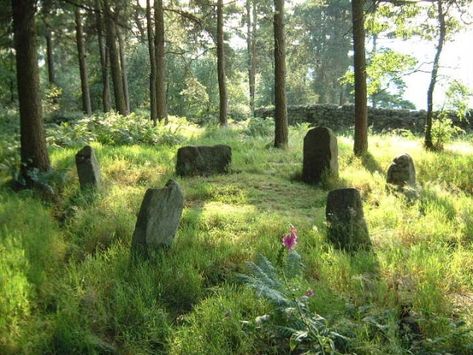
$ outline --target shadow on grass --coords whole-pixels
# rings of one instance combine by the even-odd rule
[[[291,182],[295,182],[303,184],[307,186],[311,186],[314,187],[322,189],[320,190],[328,191],[336,189],[348,187],[349,185],[347,180],[338,176],[331,174],[324,174],[320,182],[318,183],[309,183],[304,180],[302,175],[302,171],[298,170],[292,174],[289,179]]]
[[[373,174],[373,173],[377,172],[381,174],[385,174],[382,168],[371,153],[370,152],[366,152],[361,158],[362,165],[370,172]]]

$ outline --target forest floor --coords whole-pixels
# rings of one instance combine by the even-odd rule
[[[472,352],[473,300],[473,145],[471,136],[465,136],[446,146],[445,152],[426,152],[419,137],[388,134],[370,134],[370,154],[361,160],[352,155],[352,140],[347,133],[338,132],[340,178],[328,180],[320,186],[306,185],[298,180],[302,167],[302,140],[308,126],[291,127],[289,149],[284,151],[271,148],[272,134],[271,129],[251,130],[245,121],[223,129],[212,127],[182,126],[178,129],[185,137],[183,144],[229,144],[233,151],[232,172],[210,177],[179,178],[174,173],[176,152],[180,145],[105,145],[93,143],[101,168],[103,188],[99,194],[80,193],[73,157],[80,147],[50,149],[52,164],[59,179],[59,198],[53,202],[43,202],[29,191],[14,193],[7,187],[8,173],[1,172],[0,208],[0,353],[120,353],[225,354],[288,353],[294,344],[287,339],[275,337],[276,318],[265,323],[254,320],[273,311],[272,306],[255,292],[241,283],[236,275],[247,272],[247,263],[262,254],[275,264],[281,247],[281,238],[293,224],[298,230],[297,250],[304,265],[303,275],[295,281],[294,292],[315,291],[308,301],[310,309],[325,318],[328,327],[345,335],[348,342],[344,351],[357,354]],[[163,186],[170,177],[179,183],[185,195],[185,207],[174,245],[146,261],[130,264],[130,244],[140,203],[147,188]],[[328,191],[341,187],[354,187],[360,190],[374,253],[362,251],[351,254],[335,249],[326,241],[325,206]],[[408,152],[414,159],[420,192],[417,199],[410,201],[386,190],[385,173],[393,157]],[[410,322],[417,324],[420,330],[407,335],[400,328],[402,308],[408,305]]]

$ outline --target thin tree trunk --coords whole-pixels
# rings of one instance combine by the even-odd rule
[[[167,115],[166,88],[166,73],[165,50],[165,40],[164,17],[162,0],[155,0],[155,47],[156,69],[156,95],[157,117],[160,122],[163,118],[167,124]]]
[[[88,72],[87,68],[85,50],[83,36],[82,21],[79,7],[75,7],[75,12],[76,34],[76,41],[78,53],[79,64],[81,85],[82,99],[82,106],[83,110],[87,115],[91,115],[92,113],[90,96],[90,92],[88,82]]]
[[[95,5],[97,10],[96,15],[96,22],[98,38],[98,42],[100,58],[101,69],[102,83],[103,86],[102,91],[102,103],[104,112],[109,112],[111,109],[110,86],[109,74],[108,73],[109,63],[109,59],[108,50],[104,43],[103,32],[103,22],[101,14],[100,0],[96,0]]]
[[[339,106],[343,106],[345,103],[345,86],[343,85],[340,86],[339,102]]]
[[[152,17],[150,0],[146,0],[146,5],[147,30],[148,34],[148,45],[150,61],[150,116],[151,120],[156,123],[157,119],[156,93],[156,60],[154,42],[154,36],[152,22]]]
[[[376,55],[377,51],[377,44],[378,36],[379,35],[375,34],[373,36],[373,43],[372,56]],[[373,93],[371,96],[372,107],[375,108],[377,108],[377,93]],[[373,10],[376,11],[376,10],[377,9]]]
[[[435,148],[433,143],[432,136],[433,108],[433,96],[438,74],[440,58],[443,48],[446,36],[446,32],[445,15],[443,11],[443,6],[442,0],[437,0],[437,16],[439,27],[439,34],[436,52],[432,69],[430,82],[427,94],[427,112],[425,128],[425,135],[424,144],[426,148],[432,150]]]
[[[15,101],[15,82],[12,76],[10,76],[10,86],[9,84],[10,90],[10,102],[12,105]],[[10,49],[9,54],[10,52],[10,69],[12,73],[14,72],[15,68],[15,57],[13,49]]]
[[[140,42],[144,44],[145,42],[146,44],[146,38],[147,38],[143,24],[140,18],[140,11],[142,8],[140,4],[139,0],[136,0],[136,2],[134,14],[134,19],[137,26],[138,30],[140,34]]]
[[[46,40],[46,52],[47,60],[48,76],[48,80],[49,84],[56,84],[55,73],[53,54],[52,36],[51,31],[48,27],[46,30],[45,38]]]
[[[248,62],[249,85],[250,107],[250,113],[252,118],[254,116],[255,104],[255,85],[256,63],[255,59],[256,49],[255,41],[256,25],[256,5],[253,0],[246,0],[247,22],[247,40]]]
[[[288,144],[288,125],[287,110],[286,87],[286,62],[285,58],[286,54],[284,26],[284,0],[274,0],[274,4],[275,8],[273,24],[274,26],[274,52],[275,88],[275,139],[274,146],[278,148],[287,148]]]
[[[129,91],[127,74],[126,67],[126,63],[125,46],[123,38],[123,36],[120,29],[117,28],[118,39],[119,47],[119,52],[121,69],[123,85],[123,91],[125,99],[126,106],[127,112],[131,112],[130,106]]]
[[[226,86],[225,71],[225,61],[224,44],[223,21],[223,0],[218,0],[217,5],[217,70],[218,74],[219,94],[219,120],[220,126],[227,126],[227,119],[228,103]]]
[[[38,65],[37,61],[35,23],[34,19],[36,2],[35,0],[12,0],[14,35],[14,42],[16,54],[17,84],[19,101],[20,121],[21,159],[21,174],[26,180],[31,182],[30,173],[32,169],[38,169],[41,171],[46,171],[50,169],[50,164],[44,132],[40,92],[40,85]]]
[[[354,63],[355,85],[355,121],[354,144],[354,153],[358,156],[363,155],[368,150],[367,123],[367,98],[366,75],[365,42],[364,17],[364,0],[352,0],[353,41],[354,43]]]
[[[128,115],[128,112],[125,98],[123,90],[123,79],[120,66],[119,53],[116,42],[117,35],[116,26],[110,9],[108,0],[104,0],[104,8],[106,28],[106,41],[110,57],[110,61],[116,108],[119,113],[123,115]]]

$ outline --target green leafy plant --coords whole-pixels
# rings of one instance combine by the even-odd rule
[[[459,80],[453,80],[450,84],[447,90],[446,95],[446,100],[445,105],[447,109],[455,111],[459,120],[468,119],[471,114],[469,110],[469,101],[473,95],[473,90],[468,87]]]
[[[44,113],[47,115],[57,112],[60,110],[60,100],[63,94],[63,90],[59,87],[53,84],[51,84],[47,89],[43,102]]]
[[[272,120],[270,119],[266,119],[257,117],[253,117],[255,118],[250,119],[245,133],[249,136],[252,137],[258,137],[269,136],[273,133],[274,129],[274,124]]]
[[[295,250],[297,243],[297,230],[292,226],[290,230],[282,239],[282,246],[278,255],[277,268],[263,255],[258,256],[256,262],[248,262],[249,275],[239,275],[243,283],[256,291],[259,296],[269,301],[273,308],[271,314],[267,314],[257,317],[252,324],[257,327],[270,332],[276,337],[289,339],[289,347],[291,351],[306,352],[310,353],[314,352],[322,354],[335,352],[345,347],[350,339],[331,329],[326,319],[309,308],[309,299],[315,295],[314,291],[310,289],[304,292],[298,281],[302,276],[302,268],[301,257]]]
[[[459,133],[464,132],[460,127],[456,126],[450,118],[448,118],[446,112],[441,112],[439,118],[433,122],[432,127],[432,138],[434,146],[436,150],[443,150],[445,144],[451,141],[454,136]]]
[[[75,122],[65,122],[59,125],[53,125],[47,128],[47,139],[49,144],[62,147],[71,147],[84,145],[94,141],[109,145],[123,145],[146,144],[153,145],[157,144],[164,145],[174,145],[182,143],[184,138],[179,132],[180,126],[153,125],[153,122],[143,115],[134,113],[125,117],[114,112],[84,118]]]

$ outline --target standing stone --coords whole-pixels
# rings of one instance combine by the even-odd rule
[[[100,188],[101,183],[100,172],[100,168],[93,149],[89,146],[85,146],[76,154],[75,159],[78,174],[79,178],[80,186],[82,190],[91,188],[96,189]]]
[[[320,183],[323,176],[326,174],[338,176],[338,151],[337,140],[335,136],[329,128],[321,127],[317,127],[309,130],[304,139],[303,150],[303,165],[302,180],[308,183]]]
[[[401,188],[407,185],[411,187],[414,187],[416,183],[416,175],[414,163],[410,155],[406,154],[402,154],[394,159],[392,163],[389,167],[387,173],[387,183],[401,187]]]
[[[163,189],[148,189],[145,194],[139,213],[134,232],[132,242],[132,251],[141,253],[148,256],[150,251],[158,249],[164,246],[170,246],[175,236],[181,218],[184,202],[184,197],[178,184],[174,180],[169,180]]]
[[[227,173],[231,164],[232,154],[231,147],[227,145],[217,145],[213,146],[186,146],[179,149],[177,153],[176,174],[182,176],[202,175],[205,176],[216,174]]]
[[[364,217],[362,203],[359,191],[353,188],[346,188],[330,191],[328,195],[326,207],[326,218],[328,225],[328,239],[338,248],[350,251],[361,249],[369,249],[372,245],[369,237],[368,230]]]

